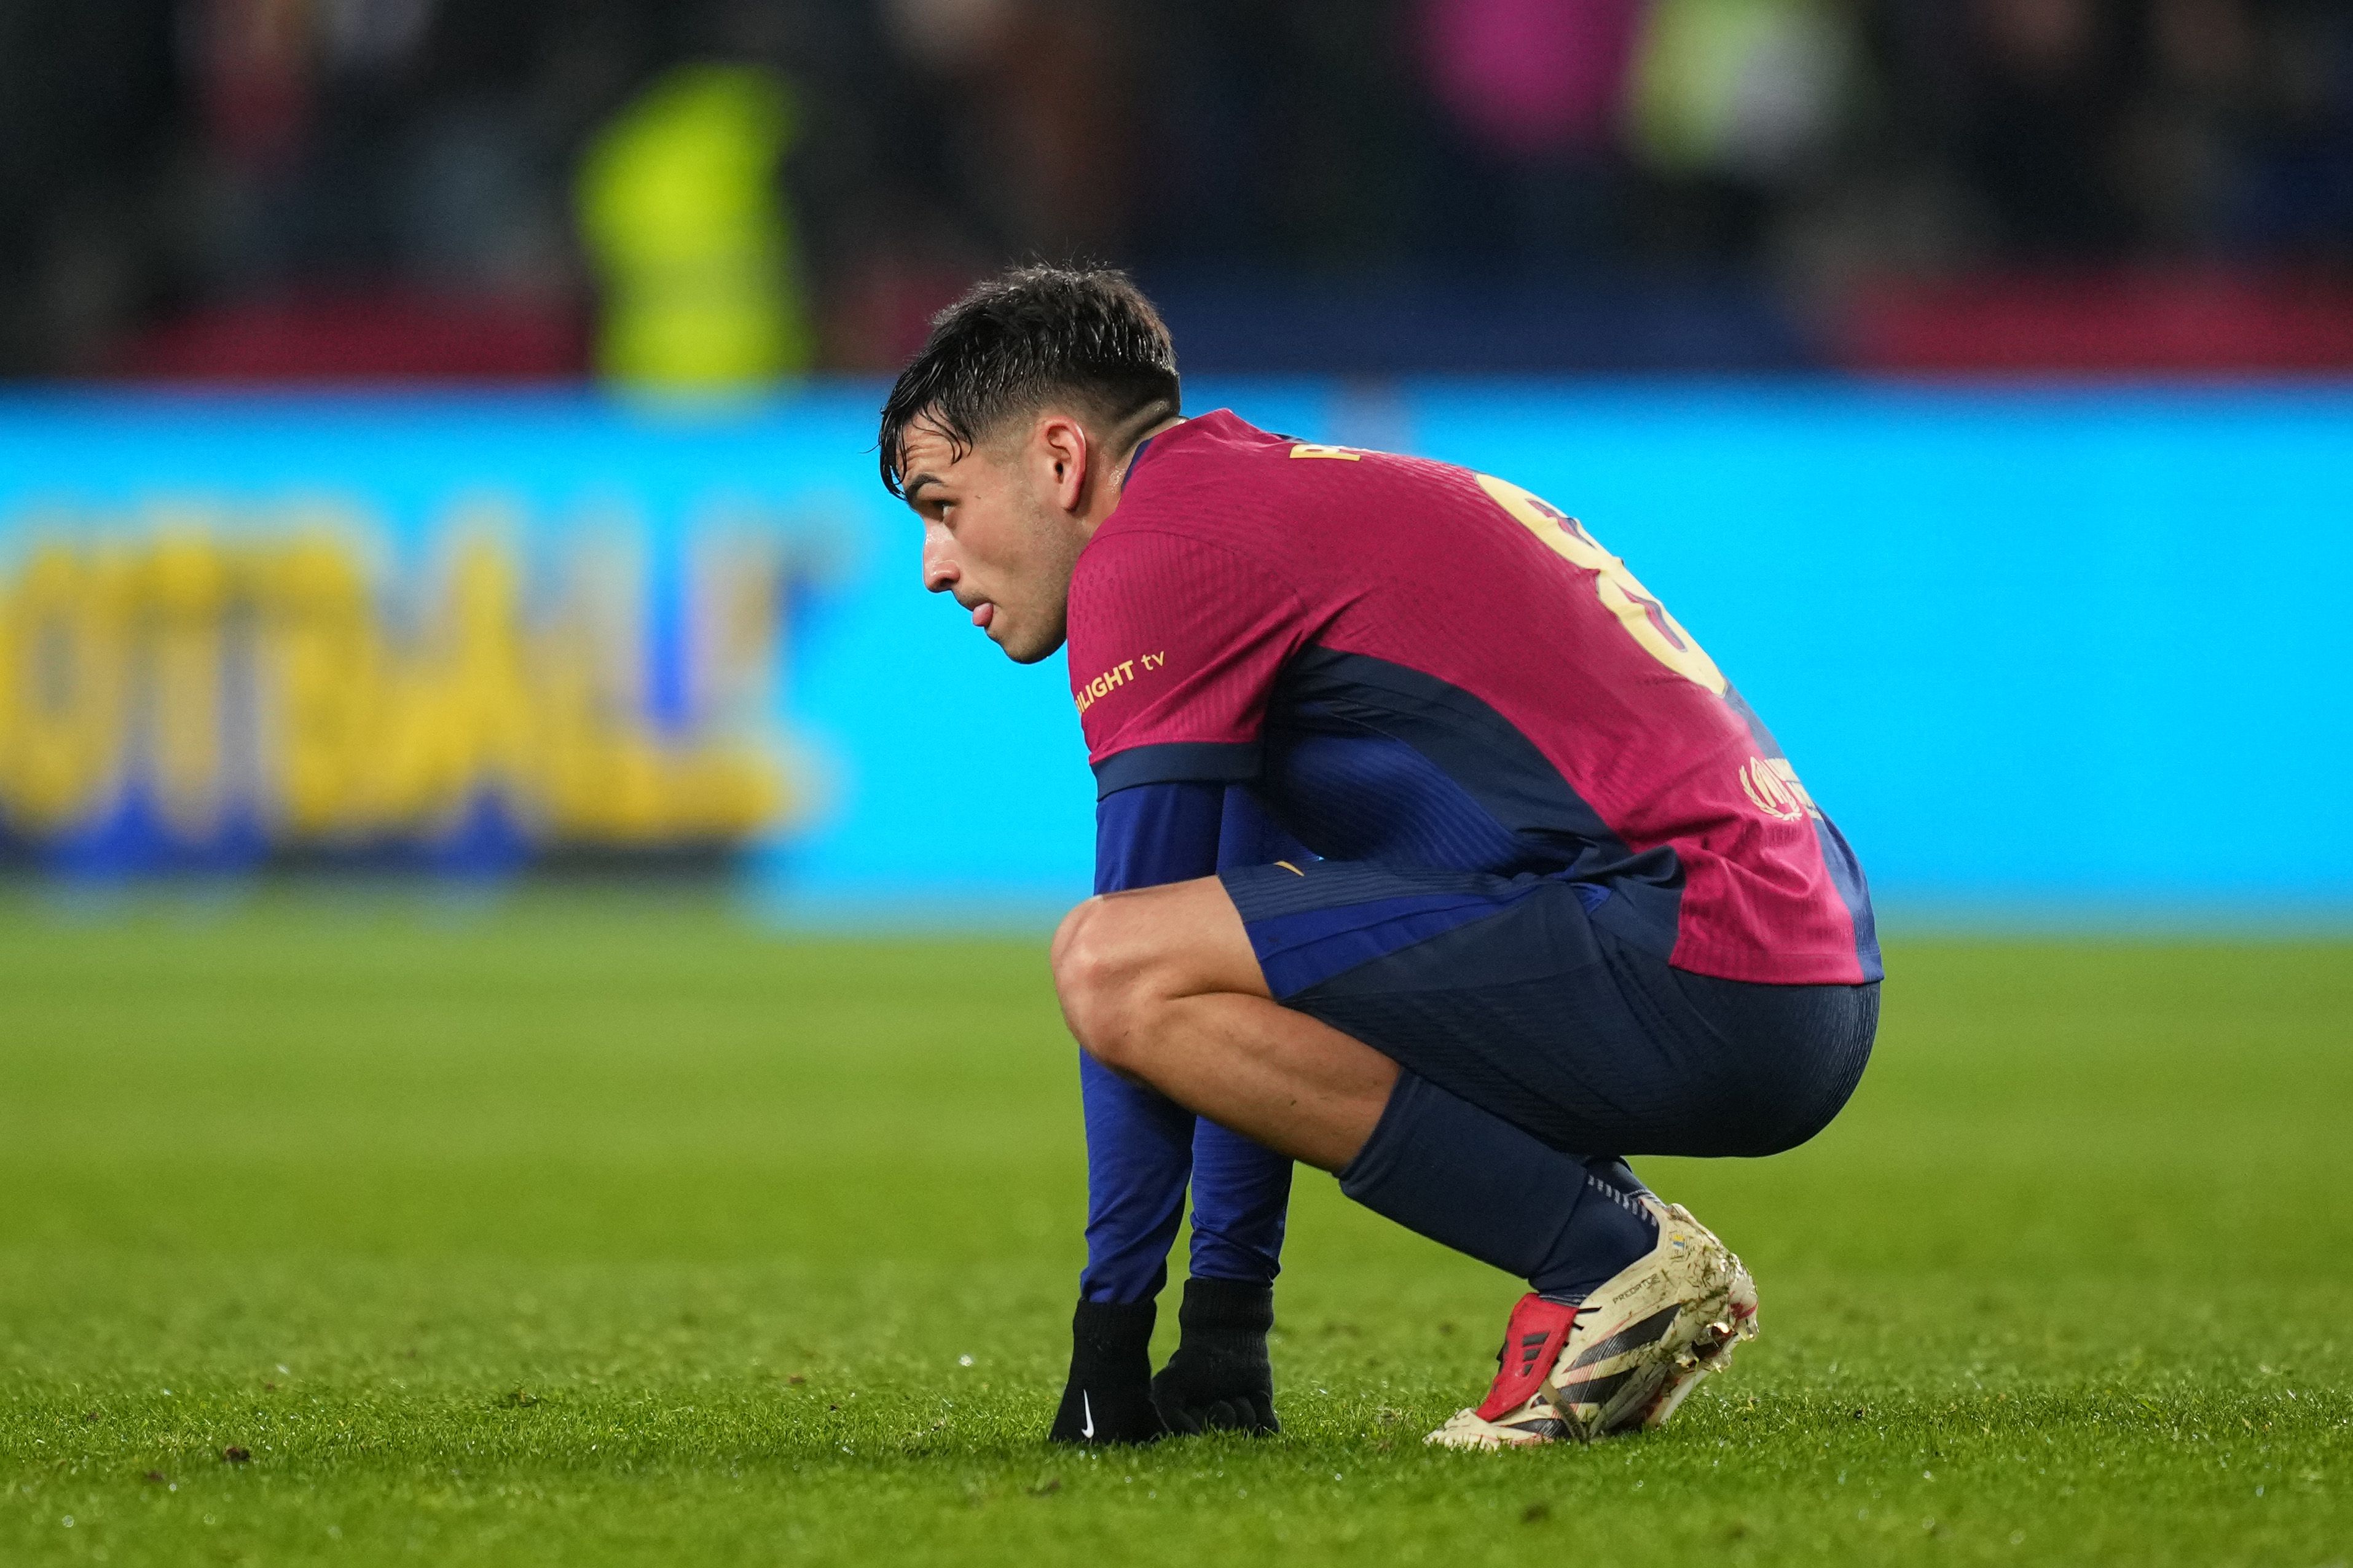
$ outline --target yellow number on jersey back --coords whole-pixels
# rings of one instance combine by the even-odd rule
[[[1594,574],[1596,594],[1639,645],[1668,668],[1721,697],[1727,682],[1710,658],[1622,563],[1602,548],[1580,524],[1531,492],[1491,476],[1478,475],[1479,485],[1511,516],[1550,549],[1572,563]]]

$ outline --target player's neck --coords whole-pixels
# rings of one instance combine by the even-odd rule
[[[1185,422],[1185,416],[1171,416],[1139,430],[1130,438],[1109,465],[1105,482],[1082,521],[1088,537],[1115,511],[1124,492],[1132,466],[1146,443],[1156,436]]]

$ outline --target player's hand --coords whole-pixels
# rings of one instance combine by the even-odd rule
[[[1198,1278],[1187,1280],[1180,1313],[1181,1341],[1165,1369],[1152,1380],[1151,1394],[1161,1419],[1174,1431],[1189,1434],[1222,1429],[1261,1434],[1279,1432],[1266,1339],[1272,1321],[1272,1288]]]

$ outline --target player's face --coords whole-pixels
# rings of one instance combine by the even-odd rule
[[[1052,456],[1042,458],[1020,434],[984,442],[958,457],[944,436],[918,422],[906,434],[902,459],[909,503],[925,523],[922,567],[926,590],[952,594],[978,626],[1015,662],[1032,663],[1053,653],[1064,642],[1070,577],[1085,533],[1058,504]]]

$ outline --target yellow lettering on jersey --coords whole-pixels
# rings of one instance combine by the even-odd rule
[[[1812,799],[1809,792],[1799,781],[1792,764],[1785,758],[1767,759],[1767,763],[1789,793],[1793,795],[1808,816],[1817,819],[1823,818],[1823,814]]]
[[[1805,816],[1821,819],[1820,812],[1786,759],[1752,758],[1739,769],[1738,778],[1745,794],[1759,810],[1780,820],[1794,821]]]
[[[1738,778],[1745,794],[1760,811],[1779,820],[1795,821],[1804,815],[1802,808],[1783,784],[1777,772],[1764,760],[1753,757],[1738,770]]]
[[[1291,458],[1325,458],[1354,461],[1361,458],[1365,455],[1361,450],[1324,444],[1301,443],[1291,447],[1290,455]]]
[[[1112,666],[1074,689],[1073,699],[1082,715],[1095,702],[1135,678],[1139,659],[1131,658]],[[1147,671],[1164,668],[1167,660],[1165,651],[1139,656],[1142,668]]]

